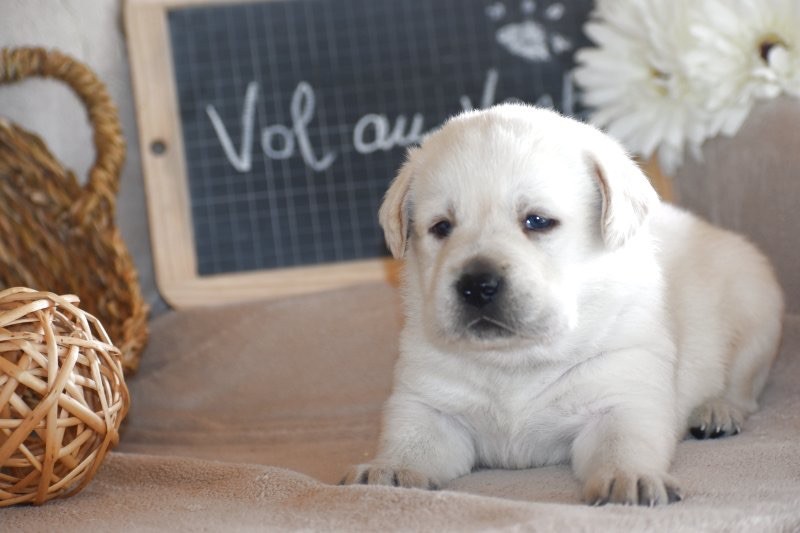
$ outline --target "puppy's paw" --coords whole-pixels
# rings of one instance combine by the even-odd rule
[[[367,484],[386,485],[409,488],[417,488],[433,490],[438,490],[438,486],[433,480],[421,473],[412,469],[382,464],[363,464],[350,467],[343,479],[341,480],[340,485],[361,484]]]
[[[651,506],[671,503],[682,500],[682,495],[677,483],[671,476],[661,473],[651,473],[629,472],[621,470],[609,470],[596,473],[589,478],[583,487],[583,500],[590,505],[603,505],[610,503]]]
[[[690,432],[696,439],[716,438],[738,434],[741,430],[745,417],[741,410],[724,399],[713,399],[696,408],[692,413],[689,419]]]

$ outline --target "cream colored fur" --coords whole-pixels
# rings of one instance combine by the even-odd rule
[[[405,299],[407,317],[396,367],[394,390],[385,407],[381,449],[372,463],[352,467],[344,481],[434,488],[478,468],[525,468],[570,461],[588,503],[666,503],[680,498],[679,485],[668,473],[675,448],[690,427],[701,437],[734,434],[753,410],[780,341],[782,295],[767,260],[745,239],[712,226],[659,200],[643,175],[617,143],[595,129],[552,112],[520,105],[504,105],[456,116],[412,151],[387,194],[379,215],[392,254],[406,258]],[[502,276],[502,298],[485,318],[466,319],[484,311],[468,308],[456,286],[476,261]],[[526,231],[524,219],[533,213],[559,222],[547,231]],[[453,227],[447,237],[436,237],[430,229],[444,219]]]

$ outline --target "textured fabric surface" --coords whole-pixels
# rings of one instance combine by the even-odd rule
[[[377,435],[381,404],[389,392],[401,318],[400,304],[393,290],[383,284],[273,302],[248,304],[220,309],[201,309],[165,315],[153,323],[154,333],[139,372],[131,384],[132,406],[121,449],[141,453],[177,454],[285,466],[332,483],[340,478],[346,464],[370,455]]]
[[[42,508],[17,508],[0,511],[3,528],[9,531],[110,531],[163,530],[186,531],[298,530],[315,531],[463,531],[482,530],[549,531],[798,531],[798,502],[784,486],[770,489],[768,494],[728,488],[711,495],[699,495],[678,505],[653,509],[619,506],[593,507],[536,501],[526,502],[445,490],[437,492],[379,487],[340,487],[327,485],[290,470],[264,466],[202,461],[195,459],[113,454],[91,486],[72,500],[55,501]],[[554,476],[524,472],[528,483],[544,483]]]
[[[800,521],[800,317],[787,317],[783,349],[762,399],[762,410],[748,421],[741,436],[712,441],[687,440],[679,445],[673,471],[687,493],[684,502],[656,509],[609,506],[594,509],[578,502],[579,488],[567,465],[516,471],[486,470],[459,478],[439,492],[373,487],[335,487],[346,466],[372,456],[378,434],[381,404],[389,392],[401,317],[396,289],[384,285],[371,286],[274,302],[168,314],[153,323],[153,338],[139,374],[130,384],[134,404],[120,445],[83,494],[42,507],[0,510],[1,525],[12,530],[45,530],[59,526],[96,532],[122,524],[134,529],[226,530],[251,529],[374,530],[424,530],[515,529],[545,531],[586,530],[797,531]]]

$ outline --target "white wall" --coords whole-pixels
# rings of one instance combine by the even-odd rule
[[[136,262],[145,295],[157,311],[165,308],[155,289],[136,127],[124,38],[122,32],[121,2],[114,0],[3,0],[0,18],[0,47],[39,46],[58,49],[88,64],[106,84],[119,110],[123,129],[128,145],[128,154],[122,175],[118,206],[118,224]],[[0,113],[33,133],[41,136],[58,159],[83,179],[94,158],[90,130],[81,104],[64,85],[51,81],[32,80],[12,85],[0,85]]]

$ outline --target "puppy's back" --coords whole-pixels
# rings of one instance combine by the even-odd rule
[[[662,204],[651,216],[651,229],[657,241],[659,259],[664,271],[667,310],[678,348],[677,384],[680,416],[685,421],[693,410],[703,403],[716,398],[722,398],[736,406],[745,416],[757,408],[756,400],[765,383],[767,374],[778,348],[783,314],[783,295],[769,261],[754,245],[742,236],[715,226],[673,206]]]

